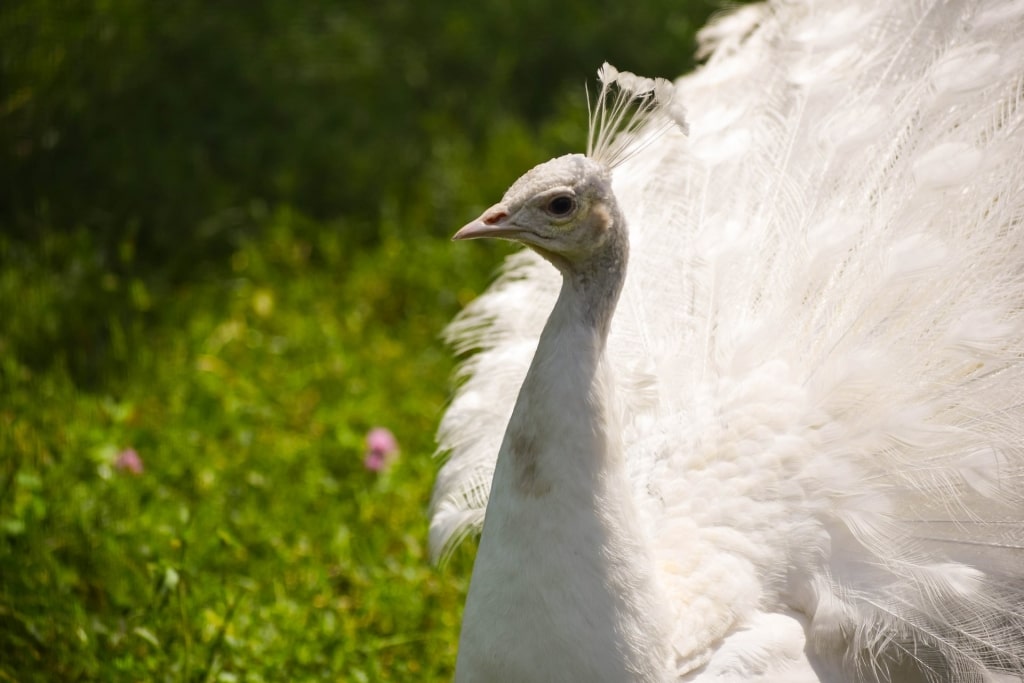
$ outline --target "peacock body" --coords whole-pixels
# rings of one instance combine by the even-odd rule
[[[466,535],[484,529],[465,610],[456,681],[1024,681],[1024,3],[970,0],[806,2],[788,0],[745,8],[716,20],[702,35],[707,64],[672,85],[602,69],[602,99],[593,115],[589,152],[543,163],[514,184],[504,198],[455,237],[505,237],[531,246],[510,259],[504,274],[451,325],[449,337],[460,352],[474,351],[461,370],[462,383],[439,428],[439,447],[449,454],[435,485],[430,541],[439,558]],[[641,111],[630,123],[616,114],[634,97]]]

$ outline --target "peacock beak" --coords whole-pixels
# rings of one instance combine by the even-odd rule
[[[505,206],[501,204],[496,204],[485,211],[480,217],[466,225],[453,235],[452,240],[461,240],[481,238],[513,238],[522,232],[521,228],[510,222],[510,217]]]

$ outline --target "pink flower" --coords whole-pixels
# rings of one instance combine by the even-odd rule
[[[143,462],[135,449],[127,448],[118,453],[114,463],[114,466],[117,470],[137,476],[142,474],[144,470]]]
[[[365,469],[375,472],[379,472],[387,468],[397,456],[398,450],[397,441],[392,433],[386,428],[378,427],[371,430],[366,437],[367,451],[364,461]]]
[[[368,470],[375,472],[379,472],[385,468],[387,464],[385,456],[378,452],[371,451],[366,454],[364,461],[364,467]]]
[[[371,430],[367,435],[366,439],[368,451],[377,452],[387,455],[398,451],[398,444],[393,434],[387,428],[378,427]]]

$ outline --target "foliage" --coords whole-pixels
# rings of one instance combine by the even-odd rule
[[[467,547],[445,571],[432,568],[425,557],[426,511],[434,469],[432,434],[448,393],[452,360],[437,338],[447,320],[485,286],[507,247],[451,244],[446,236],[496,198],[518,172],[553,154],[581,148],[584,132],[583,84],[603,59],[646,73],[672,75],[688,66],[693,29],[712,7],[686,13],[667,0],[640,7],[606,3],[500,3],[454,4],[264,0],[252,3],[9,0],[0,5],[0,632],[0,681],[97,680],[109,681],[444,680],[450,678],[472,549]],[[403,452],[391,470],[378,475],[363,468],[364,434],[378,424],[395,431]],[[139,454],[142,472],[119,466],[127,448]]]
[[[0,669],[11,680],[322,680],[343,671],[352,679],[417,678],[450,670],[466,563],[439,574],[425,558],[425,509],[432,473],[431,434],[444,400],[449,362],[435,340],[439,322],[486,281],[487,271],[437,240],[385,240],[377,249],[347,254],[342,230],[304,231],[301,218],[282,211],[267,218],[266,236],[235,251],[228,271],[162,298],[160,318],[133,332],[116,319],[110,355],[126,365],[124,374],[106,377],[103,394],[78,391],[59,361],[40,373],[4,352],[0,492]],[[11,334],[30,333],[61,287],[62,274],[36,266],[4,271],[0,295]],[[393,426],[405,451],[392,471],[379,476],[363,469],[364,433],[378,423]],[[110,283],[131,307],[145,311],[154,304],[136,283]],[[135,448],[145,467],[139,476],[114,466],[118,451]],[[47,246],[48,251],[81,248],[78,239]]]
[[[41,217],[61,226],[87,226],[111,240],[128,232],[166,257],[186,248],[185,263],[196,257],[192,247],[206,248],[249,227],[237,211],[253,200],[297,205],[314,218],[350,217],[349,230],[370,241],[390,206],[406,204],[409,191],[431,175],[449,145],[475,147],[513,121],[534,126],[563,106],[583,106],[582,87],[604,58],[645,73],[673,76],[691,64],[693,20],[675,1],[659,0],[644,6],[574,1],[553,8],[544,1],[461,3],[356,2],[265,0],[247,3],[105,1],[9,0],[0,11],[0,81],[8,85],[0,109],[0,201],[8,223],[30,233]],[[436,236],[448,229],[447,218],[423,226]],[[426,187],[429,197],[440,198],[453,189]],[[563,145],[576,147],[576,136]]]

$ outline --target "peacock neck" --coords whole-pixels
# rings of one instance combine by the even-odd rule
[[[624,244],[611,244],[585,263],[561,267],[563,282],[558,298],[540,337],[536,353],[522,387],[508,428],[502,453],[513,462],[520,491],[536,495],[555,487],[563,492],[587,481],[584,472],[599,473],[621,449],[617,426],[609,409],[613,388],[603,358],[610,325],[625,276],[627,248]]]
[[[521,389],[500,450],[464,616],[456,682],[563,680],[658,682],[665,680],[669,627],[653,571],[653,561],[633,502],[612,395],[612,384],[603,356],[611,319],[624,278],[625,250],[621,249],[597,259],[585,268],[563,269],[563,285]]]
[[[576,325],[581,328],[588,328],[595,333],[602,351],[608,335],[611,322],[625,278],[628,256],[628,241],[624,232],[616,231],[614,235],[609,237],[604,249],[600,250],[581,261],[570,263],[553,261],[563,275],[563,285],[558,299],[546,327],[561,325]]]

